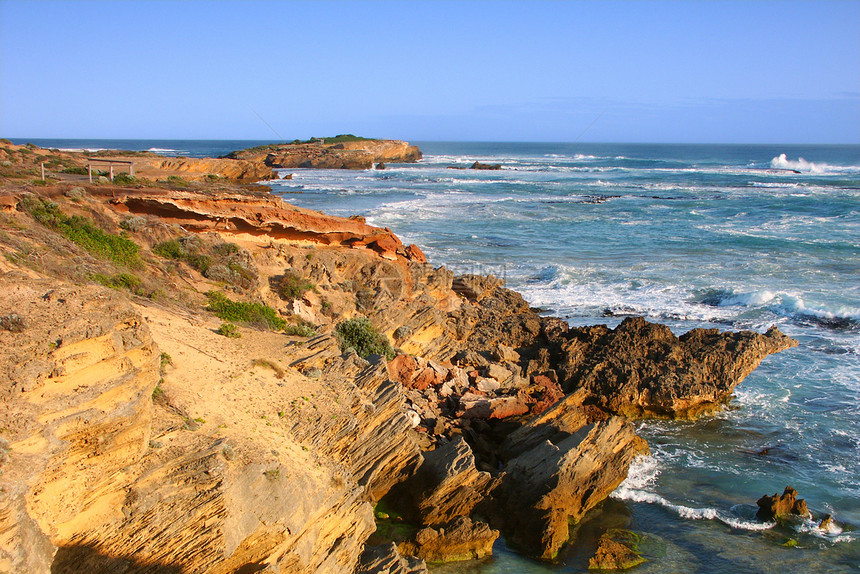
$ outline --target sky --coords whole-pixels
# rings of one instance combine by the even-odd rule
[[[738,143],[860,143],[860,0],[824,1],[518,1],[224,1],[118,0],[85,1],[0,0],[0,138],[296,139],[345,133],[417,141],[500,141]]]

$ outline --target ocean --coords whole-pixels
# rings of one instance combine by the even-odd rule
[[[597,535],[605,527],[627,527],[642,535],[640,548],[649,560],[635,572],[860,572],[860,146],[708,145],[416,142],[425,154],[422,162],[364,171],[286,169],[294,178],[269,183],[273,191],[294,204],[338,215],[363,214],[371,224],[390,228],[406,243],[418,243],[432,263],[462,272],[495,274],[548,314],[564,317],[571,325],[618,324],[625,316],[638,315],[669,325],[677,335],[696,327],[765,330],[774,324],[801,343],[798,347],[769,357],[740,385],[726,410],[694,421],[637,421],[637,431],[648,441],[652,454],[635,462],[628,477],[590,522],[583,524],[558,564],[546,565],[521,557],[499,540],[494,557],[475,562],[432,567],[433,573],[491,573],[584,572]],[[175,155],[217,155],[264,142],[134,142],[31,140],[42,147],[153,149]],[[779,526],[755,520],[757,498],[780,492],[789,484],[806,500],[816,519]],[[499,171],[463,170],[475,161],[502,164]],[[823,514],[831,514],[835,524],[825,531],[816,526]]]

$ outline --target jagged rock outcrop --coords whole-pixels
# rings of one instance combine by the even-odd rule
[[[415,497],[414,503],[416,516],[419,523],[428,526],[439,526],[448,524],[458,517],[470,516],[472,512],[492,491],[496,482],[489,473],[477,470],[471,449],[461,435],[435,450],[423,452],[423,462],[415,478],[416,484],[409,486]]]
[[[603,500],[626,478],[629,465],[638,454],[648,453],[646,442],[636,435],[631,424],[620,417],[588,423],[586,416],[576,412],[582,397],[573,395],[542,414],[511,439],[512,453],[522,452],[505,464],[499,495],[500,511],[503,515],[502,529],[508,541],[528,553],[546,560],[553,559],[569,536],[569,520],[580,521],[587,511]]]
[[[797,491],[788,485],[781,496],[777,492],[772,496],[764,495],[757,502],[759,509],[756,515],[760,520],[767,521],[773,520],[792,515],[811,518],[811,514],[804,499],[799,499]]]
[[[608,411],[631,416],[646,415],[688,417],[716,407],[727,399],[733,390],[767,355],[796,346],[797,342],[773,327],[764,335],[749,331],[739,332],[720,332],[715,329],[694,329],[679,337],[675,336],[667,326],[650,323],[639,317],[625,319],[616,329],[600,326],[574,328],[554,338],[560,345],[561,356],[557,368],[562,386],[568,391],[580,388],[587,389],[593,403]]]

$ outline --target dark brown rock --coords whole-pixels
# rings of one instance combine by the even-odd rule
[[[796,490],[787,485],[782,496],[776,493],[772,496],[764,495],[757,502],[759,509],[756,516],[761,520],[768,521],[791,515],[795,515],[803,517],[810,517],[811,515],[804,499],[798,499]]]
[[[563,387],[568,390],[585,388],[597,405],[608,411],[629,416],[654,416],[692,417],[703,411],[716,408],[729,397],[734,388],[769,354],[796,346],[797,342],[773,327],[764,335],[749,331],[721,333],[715,329],[695,329],[679,337],[675,336],[667,326],[646,322],[643,318],[626,318],[614,331],[602,326],[572,329],[561,338],[562,357],[558,365]]]
[[[501,164],[486,164],[476,161],[471,165],[469,169],[480,170],[501,170],[502,168]]]

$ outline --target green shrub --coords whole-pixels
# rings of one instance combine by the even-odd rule
[[[335,334],[342,351],[353,348],[360,357],[365,358],[372,354],[378,354],[390,359],[394,357],[394,351],[385,335],[378,333],[367,317],[357,317],[338,324],[335,330]]]
[[[222,292],[208,292],[209,304],[206,308],[211,311],[218,317],[226,321],[246,323],[265,327],[275,330],[283,330],[288,323],[278,315],[276,310],[262,303],[250,303],[230,300]]]
[[[71,166],[65,168],[61,173],[67,174],[84,175],[88,175],[88,171],[86,167],[75,166]]]
[[[154,246],[152,250],[155,254],[167,259],[184,259],[188,253],[182,245],[176,238],[160,243]]]
[[[222,324],[216,331],[217,334],[230,338],[240,338],[241,334],[235,324],[227,322]]]
[[[21,208],[42,224],[57,231],[68,239],[95,255],[129,267],[136,267],[140,266],[139,255],[139,246],[128,238],[108,233],[97,227],[89,220],[80,216],[67,216],[59,209],[57,205],[42,198],[26,197],[20,203]]]
[[[127,185],[137,183],[137,179],[129,174],[121,173],[114,176],[113,183],[121,185]]]
[[[107,276],[102,274],[94,274],[92,277],[95,281],[105,286],[116,289],[126,288],[136,293],[142,282],[137,276],[129,273],[120,273],[111,276]]]
[[[212,249],[213,253],[219,256],[227,257],[235,254],[239,252],[240,250],[239,246],[234,243],[225,242],[213,245]]]
[[[285,334],[294,336],[305,337],[311,337],[317,334],[314,326],[303,323],[301,324],[288,324],[283,330]]]
[[[289,271],[284,273],[283,278],[279,281],[277,289],[280,296],[287,300],[292,300],[300,298],[309,290],[313,289],[315,285],[306,279],[295,273]]]

